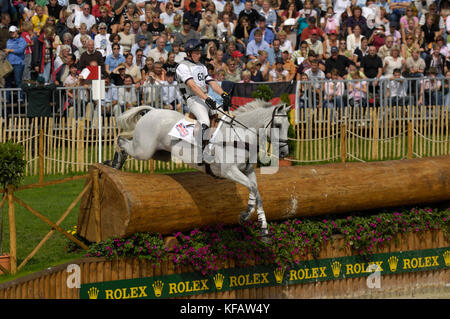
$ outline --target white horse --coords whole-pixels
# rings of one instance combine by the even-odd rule
[[[233,111],[234,121],[232,117],[221,116],[222,125],[218,128],[213,142],[214,146],[215,161],[209,165],[198,161],[189,161],[185,163],[198,170],[229,179],[243,185],[249,189],[249,197],[246,211],[241,213],[239,221],[242,224],[249,220],[256,206],[258,220],[261,228],[260,235],[267,242],[268,228],[260,194],[258,190],[256,175],[254,170],[256,161],[251,162],[250,159],[258,141],[262,141],[265,145],[258,145],[260,154],[265,154],[265,148],[266,136],[272,144],[272,152],[279,153],[280,158],[287,156],[289,152],[287,140],[289,124],[287,112],[291,107],[283,104],[274,106],[270,103],[260,100],[255,100]],[[114,154],[114,159],[107,164],[117,169],[121,169],[128,155],[139,160],[147,160],[151,158],[159,160],[170,160],[172,153],[180,152],[180,140],[176,140],[168,134],[172,129],[184,116],[175,111],[153,108],[149,106],[139,106],[124,112],[117,120],[118,127],[125,132],[120,134],[117,140],[118,151]],[[190,144],[183,144],[181,153],[188,153],[197,147]],[[237,152],[243,155],[230,162],[222,160],[229,157]],[[234,143],[224,142],[225,136],[232,139]],[[140,116],[144,111],[149,111],[141,117]]]

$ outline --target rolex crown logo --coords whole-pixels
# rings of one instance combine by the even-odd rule
[[[284,275],[285,269],[276,268],[278,269],[274,270],[274,275],[277,283],[280,284],[282,283]]]
[[[388,260],[389,266],[391,271],[394,272],[397,270],[398,260],[399,259],[395,256],[391,256]]]
[[[331,265],[332,270],[333,274],[333,275],[335,278],[339,277],[341,268],[342,266],[340,262],[336,261],[334,261]]]
[[[213,278],[215,285],[215,286],[217,290],[221,290],[223,286],[224,278],[223,274],[217,273]]]
[[[97,299],[99,291],[96,287],[91,287],[88,291],[89,300],[90,299]]]
[[[446,266],[450,266],[450,251],[447,250],[443,255],[445,263]]]
[[[162,281],[158,280],[154,282],[152,286],[156,297],[160,297],[162,294],[162,292],[164,284]]]

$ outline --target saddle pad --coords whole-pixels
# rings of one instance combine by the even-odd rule
[[[176,123],[169,133],[169,136],[173,137],[177,139],[181,139],[186,141],[189,143],[196,145],[194,134],[195,123],[187,120],[183,118],[184,119],[182,119]]]

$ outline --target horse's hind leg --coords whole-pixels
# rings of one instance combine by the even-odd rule
[[[256,206],[258,221],[260,222],[261,226],[261,234],[260,232],[261,237],[265,238],[269,235],[267,222],[265,214],[263,207],[261,196],[257,187],[257,181],[256,174],[253,167],[252,168],[247,174],[247,176],[254,186],[255,197],[256,201]]]

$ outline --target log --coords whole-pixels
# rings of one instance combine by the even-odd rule
[[[259,188],[268,221],[289,218],[342,213],[400,206],[435,203],[450,200],[450,156],[428,158],[364,163],[338,163],[322,165],[280,167],[278,173],[269,175],[262,174],[257,170]],[[100,206],[101,214],[101,240],[111,237],[126,237],[136,232],[151,232],[165,234],[182,231],[219,223],[226,225],[237,224],[240,212],[247,208],[248,191],[245,187],[225,179],[217,180],[208,175],[198,172],[166,174],[143,174],[122,172],[100,164],[94,164],[89,169],[99,169]],[[78,222],[79,234],[90,241],[96,241],[95,218],[92,192],[86,194],[81,201]]]

